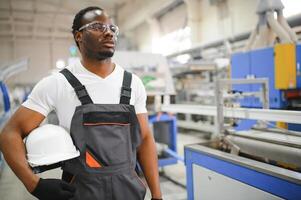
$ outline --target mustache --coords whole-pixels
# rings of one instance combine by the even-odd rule
[[[108,40],[108,39],[103,38],[99,38],[98,41],[98,42],[105,43],[111,43],[115,44],[117,41],[117,36],[112,37],[114,38]]]

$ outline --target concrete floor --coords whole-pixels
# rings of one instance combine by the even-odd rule
[[[34,200],[36,199],[27,192],[25,188],[22,184],[16,177],[7,165],[5,163],[0,179],[0,200]],[[160,178],[160,179],[163,196],[164,200],[183,200],[187,199],[186,189],[179,186],[163,177]],[[167,176],[180,183],[186,185],[185,167],[183,163],[178,163],[178,164],[165,167],[163,170]],[[179,154],[183,156],[184,149],[184,145],[189,144],[197,143],[203,141],[201,135],[195,134],[178,134],[178,150]],[[40,176],[44,178],[60,178],[61,174],[61,169],[56,169],[41,174]],[[145,199],[150,200],[150,195],[149,191],[148,191]]]

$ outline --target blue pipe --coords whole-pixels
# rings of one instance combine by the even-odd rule
[[[184,158],[176,153],[176,152],[168,148],[164,149],[164,152],[171,156],[172,157],[173,157],[180,161],[184,163]]]
[[[7,87],[1,80],[0,83],[0,88],[2,92],[3,96],[4,108],[5,112],[8,112],[10,109],[10,101]]]

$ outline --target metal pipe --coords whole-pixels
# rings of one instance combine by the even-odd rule
[[[256,26],[251,33],[246,46],[245,49],[245,51],[249,51],[252,47],[253,46],[256,39],[256,37],[258,30],[258,24],[256,24]]]
[[[291,40],[296,43],[298,40],[296,33],[294,32],[288,24],[285,18],[284,18],[282,10],[278,12],[277,13],[277,19],[279,23],[286,31],[288,33]]]
[[[290,43],[293,41],[289,38],[291,37],[286,32],[278,22],[278,21],[274,19],[274,17],[273,12],[269,11],[271,12],[267,12],[266,15],[268,23],[272,29],[276,34],[279,38],[282,44],[283,43]]]
[[[294,123],[301,124],[301,111],[294,111],[270,109],[264,109],[242,108],[234,108],[224,107],[224,117],[234,118],[247,119],[263,120],[272,121],[281,121],[289,123]],[[173,104],[169,105],[163,105],[161,110],[165,112],[176,113],[181,113],[201,115],[210,116],[216,116],[216,106],[193,105],[177,104]]]
[[[168,148],[167,148],[163,150],[165,151],[164,152],[168,154],[170,156],[175,158],[180,161],[184,163],[184,158],[178,154],[176,154],[178,153]]]
[[[267,142],[260,141],[236,136],[228,135],[227,138],[229,140],[235,144],[240,148],[240,152],[242,152],[247,154],[261,157],[276,161],[285,162],[283,163],[292,164],[297,166],[301,166],[301,149],[282,145],[275,144]]]
[[[212,126],[210,123],[199,122],[195,122],[182,120],[177,120],[177,126],[181,128],[184,128],[194,130],[205,132],[210,132],[208,133],[214,132],[215,128],[213,124]]]
[[[19,73],[24,71],[28,69],[29,58],[24,58],[19,60],[11,64],[4,66],[0,72],[0,81],[5,81],[11,77],[12,76]]]

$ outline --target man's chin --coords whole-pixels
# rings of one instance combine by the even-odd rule
[[[103,51],[98,53],[98,56],[97,56],[99,60],[105,60],[103,59],[111,58],[114,54],[114,50],[112,51]]]

